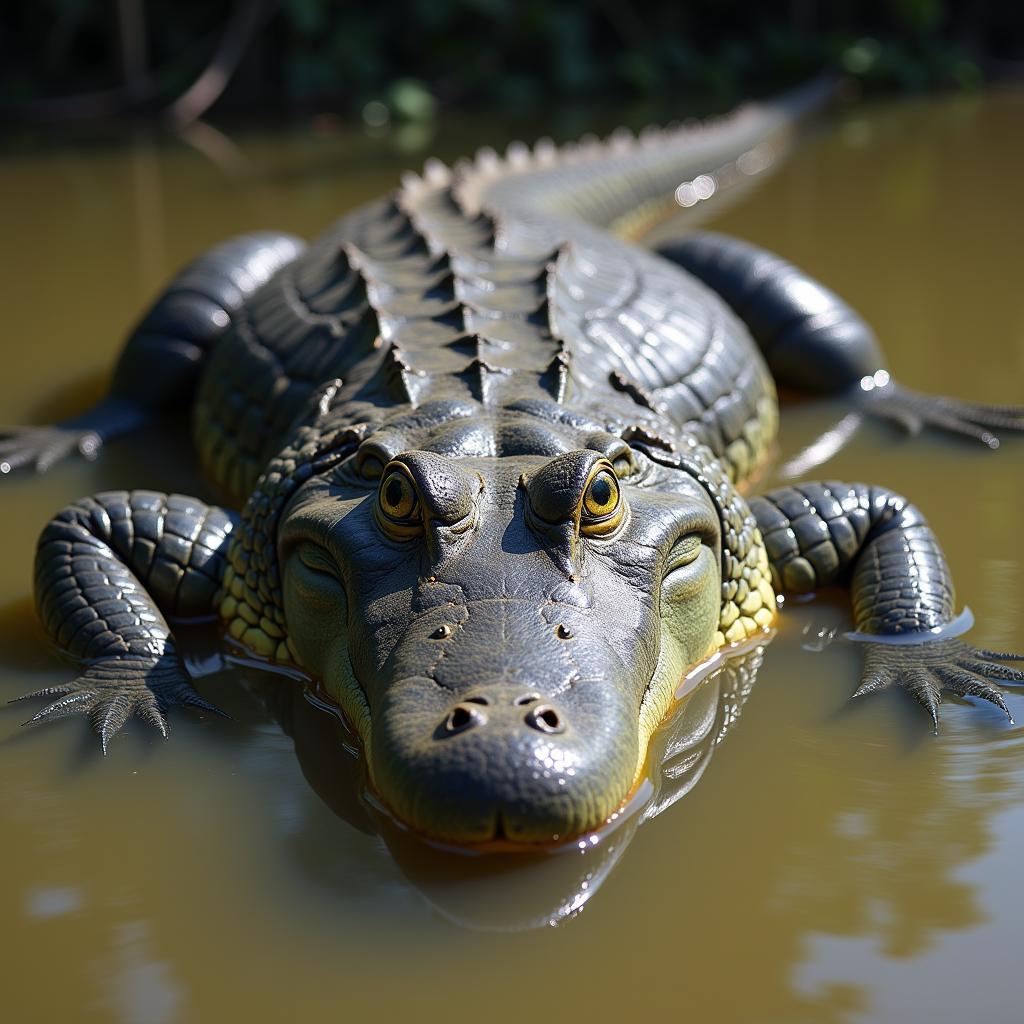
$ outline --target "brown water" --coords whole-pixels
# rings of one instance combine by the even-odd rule
[[[279,682],[218,670],[206,636],[193,643],[201,688],[235,716],[230,723],[174,714],[169,744],[134,724],[103,759],[81,720],[27,734],[24,706],[0,711],[0,1018],[12,1021],[198,1022],[232,1020],[485,1019],[787,1021],[1012,1021],[1024,1018],[1019,971],[1024,924],[1024,727],[1009,727],[995,708],[947,703],[937,740],[920,712],[896,693],[849,706],[860,651],[839,641],[816,653],[803,649],[810,636],[848,621],[840,601],[789,606],[744,708],[712,762],[713,739],[736,714],[749,672],[705,684],[674,724],[666,770],[642,808],[584,852],[498,862],[425,853],[370,815],[358,801],[358,768],[334,719]],[[266,226],[312,234],[337,213],[388,188],[419,145],[452,157],[475,142],[503,142],[501,125],[468,125],[433,140],[308,133],[197,139],[208,155],[177,142],[25,149],[0,163],[4,313],[0,421],[44,421],[94,395],[127,326],[176,266],[225,235]],[[1024,95],[933,101],[843,113],[757,190],[720,215],[715,225],[776,249],[812,270],[863,310],[884,339],[896,377],[923,388],[1004,402],[1024,400],[1024,289],[1021,278]],[[1024,440],[1008,443],[996,454],[932,437],[908,442],[880,427],[868,427],[825,469],[827,476],[882,482],[908,493],[930,514],[984,647],[1024,648],[1024,556],[1019,537],[1024,496]],[[189,466],[186,440],[151,433],[113,447],[96,465],[67,464],[40,480],[6,479],[0,485],[0,699],[68,678],[35,625],[29,602],[32,545],[47,516],[68,499],[106,487],[136,486],[204,493]],[[843,413],[840,407],[805,403],[785,415],[781,449],[790,455]],[[1009,699],[1016,718],[1024,723],[1024,694]]]

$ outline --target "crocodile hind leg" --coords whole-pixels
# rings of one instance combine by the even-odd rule
[[[1024,684],[1024,672],[1004,663],[1024,657],[979,649],[942,629],[955,621],[954,590],[949,568],[935,535],[919,511],[904,498],[884,488],[858,484],[830,482],[801,484],[781,489],[749,502],[765,542],[776,591],[798,595],[838,582],[849,582],[856,630],[865,641],[865,666],[857,696],[895,687],[907,690],[927,709],[937,732],[941,690],[983,698],[1000,707],[1010,717],[1002,694],[992,681]]]
[[[55,425],[0,429],[0,474],[24,468],[42,471],[75,452],[94,458],[103,442],[129,432],[158,415],[189,407],[196,389],[200,371],[207,355],[248,296],[272,276],[280,267],[296,258],[305,247],[298,239],[278,233],[261,233],[236,237],[216,246],[183,269],[145,315],[129,337],[116,366],[109,395],[92,409]]]
[[[217,711],[194,690],[180,662],[166,617],[192,620],[212,616],[226,561],[228,541],[235,522],[234,515],[186,496],[137,491],[103,493],[76,502],[59,512],[44,529],[38,544],[35,568],[35,594],[38,613],[52,641],[83,670],[75,680],[18,698],[52,697],[56,699],[32,718],[31,723],[56,720],[80,712],[87,713],[105,752],[110,739],[134,712],[167,735],[166,712],[171,705],[187,705]]]
[[[657,252],[697,276],[722,297],[747,326],[762,351],[777,382],[808,393],[845,395],[859,411],[843,422],[843,426],[789,465],[789,475],[797,475],[828,459],[852,433],[863,414],[884,418],[915,434],[925,426],[977,439],[991,448],[998,447],[997,431],[1024,431],[1024,406],[997,406],[917,393],[894,382],[885,367],[884,355],[871,327],[840,297],[779,256],[738,239],[714,233],[696,233],[661,246]]]

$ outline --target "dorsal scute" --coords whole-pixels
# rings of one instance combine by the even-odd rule
[[[536,165],[537,153],[521,143],[512,143],[504,157],[489,149],[480,150],[474,159],[451,168],[429,164],[421,175],[407,175],[393,198],[396,206],[423,239],[432,261],[430,265],[366,267],[367,276],[390,288],[379,288],[383,318],[392,317],[384,333],[389,342],[400,338],[403,354],[400,364],[392,353],[382,363],[372,382],[374,392],[416,405],[439,399],[452,385],[473,400],[491,408],[532,393],[560,403],[566,400],[571,379],[569,351],[557,325],[558,277],[570,252],[565,244],[533,256],[508,256],[496,243],[501,226],[480,211],[465,208],[458,191],[458,180],[513,166],[523,169]],[[605,145],[595,138],[584,141],[586,150]]]
[[[582,220],[606,229],[635,207],[672,201],[672,191],[691,168],[697,177],[725,167],[729,173],[740,157],[751,147],[773,136],[782,136],[805,109],[821,102],[822,85],[772,101],[743,107],[726,116],[644,127],[637,134],[623,128],[602,139],[592,135],[557,145],[545,138],[531,147],[515,142],[501,156],[489,149],[479,151],[472,160],[459,162],[453,167],[449,187],[459,205],[468,215],[485,211],[494,217],[514,211],[533,215],[543,211]]]
[[[424,238],[431,252],[437,254],[453,250],[493,249],[495,240],[495,226],[493,220],[478,210],[470,210],[462,205],[456,189],[459,174],[446,168],[444,174],[435,169],[429,177],[408,173],[402,177],[401,186],[395,195],[396,203]]]
[[[511,375],[513,371],[509,368],[496,365],[490,362],[482,355],[478,353],[457,376],[465,383],[471,396],[484,405],[494,404],[496,378]]]
[[[556,352],[539,378],[539,382],[542,388],[549,393],[553,400],[560,404],[564,402],[569,388],[571,360],[571,354],[563,341],[559,340]]]
[[[422,178],[431,187],[444,187],[450,184],[452,173],[451,169],[438,158],[430,157],[425,161]]]
[[[364,386],[364,392],[400,404],[408,404],[414,407],[418,404],[420,394],[426,381],[426,374],[415,367],[408,356],[396,342],[390,342],[385,348],[381,359],[375,371]]]
[[[446,347],[462,355],[473,357],[479,352],[480,336],[471,332],[463,332],[456,335],[446,343]]]

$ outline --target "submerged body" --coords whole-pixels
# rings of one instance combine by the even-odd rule
[[[106,407],[63,430],[66,443],[109,432],[159,406],[193,403],[199,456],[213,482],[244,508],[240,518],[178,495],[106,494],[70,506],[47,527],[39,546],[36,597],[54,640],[88,668],[41,717],[88,710],[105,741],[134,709],[161,726],[170,702],[202,703],[184,678],[165,617],[219,614],[233,640],[261,656],[300,667],[337,701],[363,740],[372,785],[399,818],[428,835],[459,841],[547,841],[593,828],[626,798],[684,671],[717,651],[756,636],[774,622],[776,593],[850,581],[858,629],[872,634],[930,634],[955,616],[951,581],[938,545],[916,510],[896,494],[858,484],[805,485],[747,503],[738,489],[770,454],[777,414],[774,378],[827,392],[847,389],[882,370],[880,351],[861,321],[828,293],[776,259],[733,241],[703,235],[655,255],[612,236],[605,229],[631,230],[683,180],[734,171],[789,114],[765,109],[718,126],[570,150],[513,150],[504,161],[487,154],[455,172],[435,164],[388,199],[348,215],[309,248],[279,235],[235,242],[188,269],[132,336]],[[870,645],[864,688],[904,684],[935,710],[940,685],[1002,701],[986,678],[1021,676],[957,640],[906,646]],[[888,384],[871,395],[877,411],[908,422],[917,416],[990,438],[993,426],[1024,426],[1021,413],[909,396]]]

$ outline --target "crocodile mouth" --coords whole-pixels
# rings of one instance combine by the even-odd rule
[[[655,795],[655,787],[649,776],[644,774],[637,780],[623,799],[597,824],[570,835],[562,835],[545,840],[526,840],[512,836],[504,808],[495,809],[493,820],[493,828],[489,836],[472,840],[441,838],[408,822],[398,815],[368,780],[362,792],[363,803],[369,810],[378,832],[386,838],[397,835],[434,850],[457,855],[499,855],[503,854],[530,855],[557,855],[561,853],[588,850],[608,841],[614,834],[644,812]]]

